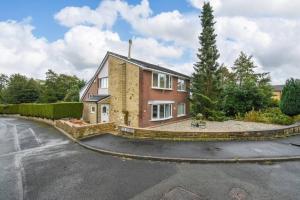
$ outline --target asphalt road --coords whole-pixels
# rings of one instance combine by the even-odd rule
[[[168,200],[191,199],[195,200],[210,199],[216,200],[239,199],[250,199],[295,200],[300,199],[300,162],[296,162],[256,164],[198,164],[155,162],[136,160],[126,160],[101,154],[87,150],[78,145],[73,143],[53,128],[45,124],[13,118],[0,118],[0,199],[6,200],[15,199],[26,199],[30,200],[41,199],[97,199],[110,200],[118,199],[122,200],[131,199],[141,200],[146,199],[163,199]]]

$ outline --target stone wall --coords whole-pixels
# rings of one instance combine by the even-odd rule
[[[109,64],[109,94],[111,95],[110,102],[110,113],[109,117],[111,122],[115,122],[117,124],[124,124],[126,120],[125,119],[127,113],[128,117],[128,121],[131,126],[138,126],[139,110],[139,67],[123,61],[117,58],[110,56],[108,60]]]
[[[136,128],[125,126],[118,126],[119,135],[132,137],[135,138],[144,138],[159,139],[163,139],[194,140],[226,140],[245,139],[254,140],[271,139],[299,134],[300,134],[300,125],[299,125],[288,126],[290,127],[280,129],[272,130],[253,131],[237,132],[193,132],[171,131],[165,131],[155,130],[143,128]]]
[[[74,137],[74,138],[79,139],[94,135],[99,135],[114,132],[116,127],[114,123],[107,123],[95,124],[89,125],[77,126],[67,121],[62,120],[59,120],[55,121],[55,126],[63,130]]]
[[[97,123],[96,118],[97,120],[97,104],[94,102],[84,102],[83,105],[84,105],[83,108],[83,117],[82,115],[83,120],[92,124]],[[91,113],[90,110],[91,112],[90,108],[92,105],[96,107],[95,113]]]

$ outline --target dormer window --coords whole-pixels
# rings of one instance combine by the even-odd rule
[[[161,89],[172,89],[172,79],[171,75],[166,74],[162,73],[153,72],[152,75],[152,88]]]

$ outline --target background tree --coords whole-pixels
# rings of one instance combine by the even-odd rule
[[[192,85],[191,89],[192,95],[192,110],[193,114],[201,113],[207,118],[210,114],[216,107],[218,99],[220,92],[220,87],[218,69],[219,65],[217,61],[219,57],[218,50],[216,44],[216,36],[214,26],[215,23],[213,14],[213,10],[209,2],[203,4],[201,16],[200,17],[201,20],[202,31],[199,37],[200,48],[198,50],[197,56],[199,61],[194,64],[194,69],[195,71],[192,76]]]
[[[245,53],[241,52],[239,56],[234,63],[234,66],[232,67],[233,81],[228,82],[223,92],[223,109],[226,114],[232,116],[238,114],[243,114],[253,109],[256,110],[262,109],[267,107],[271,104],[272,100],[272,88],[270,84],[270,78],[269,73],[255,73],[256,66],[252,60],[252,56],[247,56]]]
[[[291,78],[292,79],[287,80],[285,85],[282,91],[282,95],[280,103],[280,108],[281,110],[284,114],[292,116],[300,114],[300,80]]]
[[[4,99],[3,98],[3,92],[7,84],[8,80],[8,76],[7,76],[4,74],[0,74],[0,103],[3,103]]]

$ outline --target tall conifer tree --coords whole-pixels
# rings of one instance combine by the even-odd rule
[[[202,8],[202,12],[200,18],[201,19],[202,31],[198,39],[199,39],[200,47],[197,54],[198,60],[194,65],[194,69],[195,71],[192,76],[192,85],[191,89],[192,93],[192,111],[194,114],[201,113],[206,117],[208,117],[210,112],[215,109],[218,98],[220,91],[219,75],[218,71],[219,65],[217,61],[219,57],[219,53],[216,44],[216,36],[214,26],[215,23],[213,14],[213,10],[209,2],[205,2]]]

